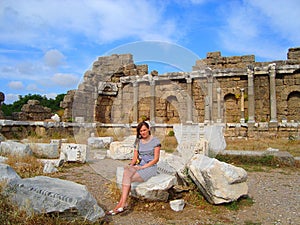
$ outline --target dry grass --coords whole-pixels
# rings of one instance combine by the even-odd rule
[[[229,150],[245,150],[264,151],[268,149],[269,148],[278,149],[281,151],[286,151],[288,152],[295,157],[300,156],[300,140],[277,139],[269,139],[265,138],[263,139],[254,140],[240,139],[226,139],[226,143],[227,145],[226,149]]]
[[[117,185],[118,184],[114,181],[111,182],[107,184],[108,189],[108,193],[107,193],[113,201],[114,202],[115,202],[119,201],[121,194],[121,192]]]
[[[18,174],[23,178],[27,178],[42,175],[43,173],[43,163],[33,156],[22,156],[14,155],[12,156],[8,156],[8,159],[6,160],[6,164],[10,165],[16,172]]]
[[[104,128],[97,128],[97,136],[102,137],[113,137],[113,140],[116,141],[122,141],[124,138],[125,137],[129,135],[134,135],[130,133],[132,132],[127,133],[128,131],[124,129],[118,128],[110,128],[108,129]]]

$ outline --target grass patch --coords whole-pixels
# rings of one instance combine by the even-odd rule
[[[255,222],[247,220],[247,221],[244,222],[244,225],[260,225],[263,223],[259,222]]]
[[[271,155],[259,156],[238,155],[237,155],[217,155],[216,158],[221,161],[227,161],[228,163],[235,164],[250,164],[263,165],[267,165],[272,166],[276,165],[275,157]]]
[[[277,139],[267,138],[263,138],[254,140],[244,139],[234,139],[226,138],[226,150],[242,150],[263,151],[268,149],[269,148],[278,149],[281,151],[286,151],[288,152],[295,157],[300,156],[300,150],[299,148],[300,144],[300,140],[283,139],[275,138]]]
[[[231,202],[223,205],[225,206],[223,207],[227,208],[227,209],[232,211],[236,211],[244,207],[248,207],[253,205],[254,203],[253,199],[247,196],[248,197],[243,197],[239,199],[236,201]]]
[[[205,210],[214,214],[217,214],[224,211],[224,207],[225,208],[231,211],[236,211],[241,209],[242,208],[249,207],[253,205],[254,203],[253,199],[248,196],[245,196],[240,198],[236,201],[235,201],[228,203],[217,205],[213,205],[208,202],[200,192],[197,187],[193,182],[189,187],[191,188],[187,191],[188,192],[183,193],[183,198],[187,204],[201,209],[205,209]]]
[[[282,164],[277,158],[271,155],[257,156],[237,155],[217,155],[216,158],[217,159],[224,162],[242,167],[248,171],[254,171],[259,172],[264,171],[269,168],[287,167],[285,166],[287,165]]]
[[[161,139],[161,145],[162,145],[161,149],[165,150],[166,152],[171,153],[175,151],[177,147],[178,143],[176,137],[174,136],[170,136],[168,135],[164,137],[162,141]]]

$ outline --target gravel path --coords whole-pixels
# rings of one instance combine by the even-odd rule
[[[242,217],[243,221],[247,218],[252,221],[260,222],[263,224],[291,224],[300,225],[300,175],[299,170],[283,169],[278,169],[268,172],[252,172],[248,173],[249,196],[253,198],[254,202],[253,206],[246,210],[240,211],[235,215],[237,223]]]

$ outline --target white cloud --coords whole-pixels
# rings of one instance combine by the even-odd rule
[[[283,1],[260,0],[248,0],[249,4],[255,7],[265,15],[267,22],[273,28],[275,33],[295,43],[299,44],[300,40],[300,22],[299,18],[300,12],[300,7],[299,0],[290,0],[282,2]]]
[[[260,0],[246,0],[246,1],[227,4],[222,8],[222,16],[225,22],[224,26],[220,29],[219,34],[221,40],[221,44],[225,49],[234,52],[250,54],[254,54],[258,57],[273,60],[286,59],[286,53],[288,48],[298,46],[300,41],[300,23],[298,18],[300,13],[300,4],[293,0],[284,3],[280,1]]]
[[[43,92],[43,90],[39,88],[36,84],[30,84],[26,86],[26,90],[30,92]]]
[[[71,74],[67,74],[57,73],[51,79],[52,82],[56,85],[62,86],[65,87],[74,87],[74,85],[78,84],[78,83],[80,79],[75,75]]]
[[[16,65],[16,68],[19,74],[26,75],[30,75],[34,74],[37,69],[38,66],[31,62],[25,61],[24,63],[24,61]]]
[[[17,94],[5,94],[5,102],[4,100],[5,104],[11,104],[16,101],[19,100],[19,95]]]
[[[55,68],[59,66],[64,64],[64,62],[65,56],[59,51],[55,49],[53,49],[48,51],[47,51],[44,56],[44,61],[46,66],[53,68]]]
[[[175,23],[170,19],[163,18],[163,2],[157,1],[147,1],[143,0],[137,1],[126,0],[112,1],[108,0],[96,1],[94,0],[80,1],[67,0],[63,1],[47,0],[35,1],[31,0],[23,1],[15,1],[5,0],[0,7],[0,27],[2,34],[0,38],[0,42],[6,42],[11,41],[15,43],[26,44],[43,48],[47,48],[55,43],[63,48],[68,48],[72,39],[75,35],[86,37],[92,42],[111,42],[125,37],[135,37],[142,40],[150,37],[159,38],[163,40],[168,40],[178,32],[175,28]],[[5,22],[10,20],[10,23]]]
[[[9,88],[13,89],[14,90],[20,90],[24,89],[24,86],[22,82],[20,81],[13,81],[8,84]]]
[[[49,99],[55,99],[57,95],[57,93],[49,93],[44,95]]]

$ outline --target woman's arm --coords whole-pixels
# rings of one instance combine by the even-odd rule
[[[129,165],[133,166],[133,164],[134,166],[138,158],[138,152],[135,148],[134,150],[134,154],[132,159]]]
[[[138,166],[138,169],[143,169],[151,166],[155,164],[159,161],[160,153],[160,146],[158,146],[154,148],[154,159],[146,164],[142,166]]]

